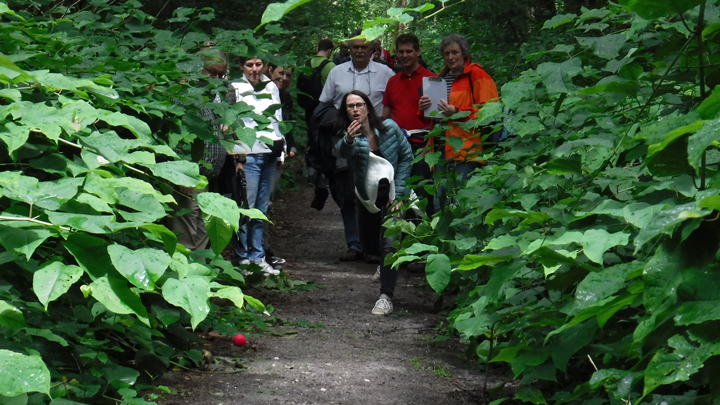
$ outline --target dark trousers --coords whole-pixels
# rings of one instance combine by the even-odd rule
[[[398,239],[395,237],[385,237],[386,228],[382,225],[386,219],[387,209],[383,208],[380,212],[373,214],[369,212],[361,202],[357,201],[358,221],[363,248],[371,248],[376,249],[370,254],[379,254],[381,258],[381,264],[380,271],[381,275],[380,284],[381,284],[380,293],[392,298],[397,281],[398,275],[398,269],[392,269],[390,264],[384,264],[387,255],[393,254],[393,243]]]
[[[346,242],[348,247],[357,251],[362,252],[362,247],[359,235],[356,196],[355,197],[353,174],[352,170],[350,169],[340,171],[332,175],[329,179],[329,186],[333,199],[340,209],[343,222]]]

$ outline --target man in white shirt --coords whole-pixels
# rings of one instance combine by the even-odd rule
[[[333,68],[329,74],[321,95],[319,99],[321,103],[331,101],[339,108],[343,96],[353,90],[360,90],[368,95],[378,115],[382,115],[383,107],[382,102],[388,80],[396,73],[385,65],[371,60],[373,51],[372,44],[367,42],[363,39],[356,39],[351,41],[351,61],[343,63]],[[350,34],[354,36],[361,35],[359,30]]]
[[[333,68],[329,74],[319,99],[321,103],[332,102],[336,109],[340,107],[344,95],[353,90],[360,90],[368,95],[378,115],[382,115],[383,107],[382,102],[388,80],[394,75],[394,71],[384,65],[371,60],[373,51],[372,44],[363,39],[350,40],[351,61],[343,63]],[[357,221],[356,201],[352,170],[344,159],[338,159],[336,163],[337,169],[329,179],[331,193],[341,212],[348,249],[345,255],[340,257],[340,261],[352,261],[365,259],[369,262],[379,262],[379,256],[365,256],[362,249]],[[358,29],[350,35],[354,37],[360,35],[362,31]]]

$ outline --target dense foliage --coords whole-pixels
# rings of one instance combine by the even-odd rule
[[[0,269],[0,402],[17,404],[67,401],[98,402],[104,397],[136,404],[144,401],[136,397],[137,383],[150,383],[170,366],[183,367],[203,362],[197,339],[189,330],[210,327],[226,335],[262,322],[263,304],[242,292],[243,275],[219,255],[238,228],[241,214],[262,217],[256,210],[239,210],[234,201],[212,192],[197,195],[213,249],[190,253],[161,221],[174,214],[180,186],[202,188],[208,183],[198,169],[206,141],[218,142],[200,109],[210,105],[223,123],[233,126],[239,139],[255,139],[255,134],[239,125],[238,117],[253,116],[261,126],[271,123],[267,117],[254,114],[247,104],[210,103],[224,89],[219,80],[202,81],[200,51],[209,39],[234,55],[274,53],[277,47],[251,31],[214,31],[212,37],[191,27],[215,17],[211,9],[178,8],[161,30],[136,0],[115,4],[97,0],[67,7],[60,1],[0,3],[0,105]],[[209,301],[214,296],[236,305],[220,308]],[[254,308],[245,313],[245,303]]]
[[[543,23],[556,39],[544,51],[526,55],[531,68],[501,87],[501,102],[486,104],[478,118],[465,125],[503,125],[515,135],[483,155],[488,162],[463,185],[439,172],[426,188],[435,193],[440,183],[451,189],[443,210],[417,224],[399,220],[392,232],[407,234],[395,263],[424,258],[428,282],[439,293],[449,288],[458,292],[457,307],[449,314],[450,328],[469,344],[468,355],[490,366],[508,363],[521,386],[515,398],[530,403],[659,404],[715,403],[718,399],[720,292],[718,285],[720,230],[719,123],[720,93],[710,91],[719,83],[720,15],[719,3],[694,0],[623,0],[617,5],[557,15]],[[438,151],[424,157],[433,164],[439,160]],[[460,148],[462,140],[450,138],[447,142]],[[491,397],[498,391],[488,387]]]

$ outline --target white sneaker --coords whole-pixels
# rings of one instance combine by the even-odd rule
[[[252,271],[248,270],[245,268],[244,268],[240,270],[240,273],[245,277],[249,276],[253,274]],[[250,264],[251,263],[248,259],[244,259],[237,264],[240,266],[246,266]]]
[[[275,269],[263,259],[259,264],[261,268],[261,271],[267,276],[271,275],[276,276],[280,274],[280,271]]]
[[[381,273],[380,272],[381,266],[377,266],[376,272],[374,274],[371,279],[373,281],[371,282],[376,282],[380,281],[381,277]]]
[[[386,294],[382,294],[372,310],[372,315],[380,315],[382,316],[391,314],[393,311],[393,305],[391,300]]]

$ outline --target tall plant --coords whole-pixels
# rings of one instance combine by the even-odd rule
[[[515,136],[484,154],[488,164],[475,172],[467,184],[457,185],[436,174],[435,182],[449,188],[448,206],[418,224],[399,221],[390,232],[408,234],[394,262],[425,259],[428,283],[440,294],[450,286],[459,291],[456,308],[449,314],[450,326],[469,346],[468,352],[488,366],[507,362],[521,386],[514,398],[530,403],[710,403],[718,400],[719,310],[718,269],[720,190],[718,127],[720,108],[717,56],[720,8],[717,2],[626,0],[610,7],[556,16],[545,23],[546,30],[567,30],[575,39],[527,57],[537,65],[501,88],[501,101],[484,105],[477,119],[464,124],[470,127],[501,122]],[[439,151],[425,156],[429,164],[439,161]],[[461,147],[462,140],[449,138],[448,143]]]
[[[177,30],[157,29],[155,18],[143,12],[140,1],[128,1],[117,4],[95,1],[66,6],[61,2],[0,3],[0,121],[0,402],[18,404],[65,399],[95,402],[103,396],[136,403],[135,382],[153,380],[171,365],[182,366],[201,354],[193,348],[198,339],[187,331],[205,323],[225,333],[235,333],[230,324],[243,315],[245,303],[264,313],[265,306],[238,288],[245,283],[242,274],[219,255],[238,229],[240,215],[263,217],[257,210],[240,210],[235,202],[215,193],[200,193],[196,198],[203,213],[213,250],[190,253],[161,221],[174,213],[179,187],[204,188],[207,184],[198,167],[205,142],[218,142],[199,109],[209,106],[245,143],[255,139],[255,132],[243,127],[238,117],[253,117],[261,127],[271,124],[268,116],[255,114],[247,104],[212,103],[215,94],[225,89],[217,79],[201,86],[203,63],[198,52],[210,39],[221,49],[236,55],[269,55],[278,49],[251,31],[214,31],[212,36],[191,28],[196,23],[214,18],[212,9],[179,8],[169,21]],[[218,315],[209,300],[212,296],[232,301],[237,308]]]

